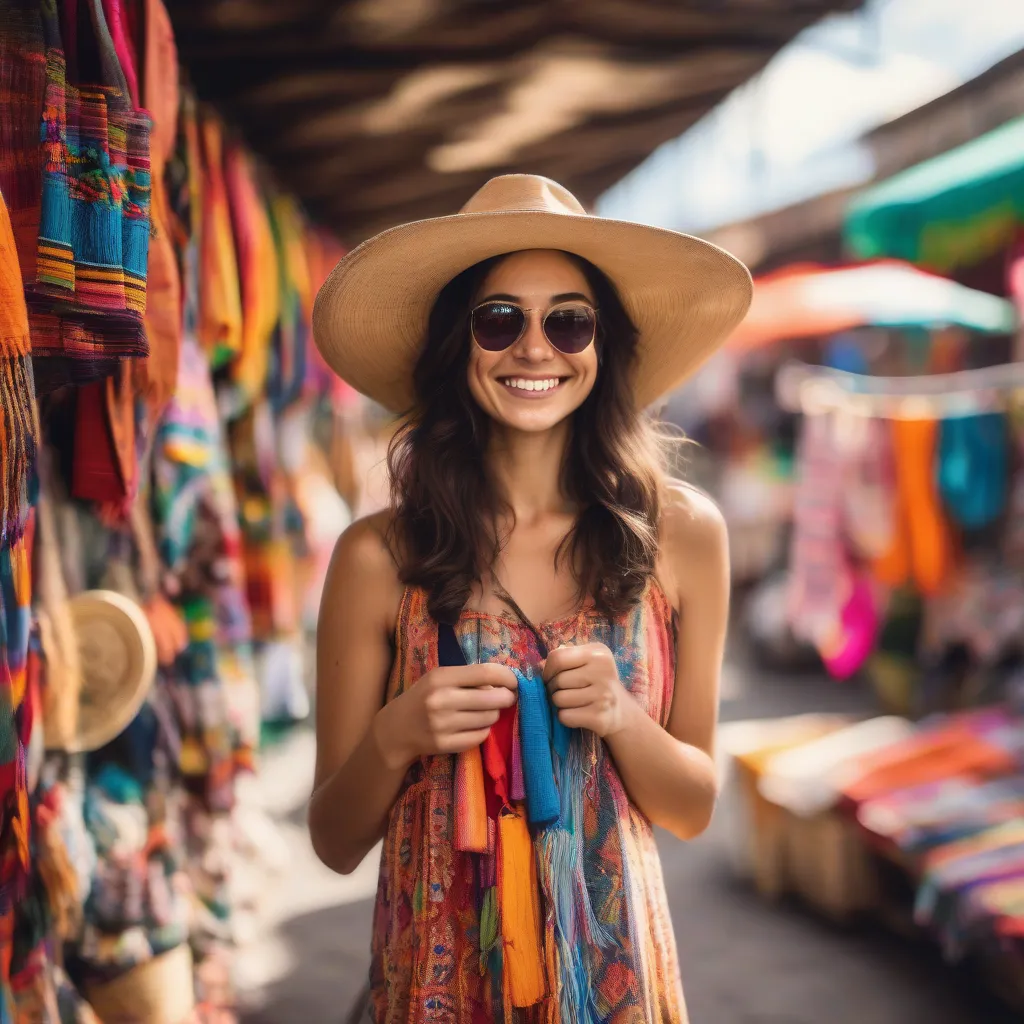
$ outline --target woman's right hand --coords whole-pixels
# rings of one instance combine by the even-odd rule
[[[377,740],[386,762],[394,768],[408,767],[418,756],[458,753],[483,743],[502,710],[516,703],[517,680],[510,668],[495,664],[464,666],[440,667],[427,672],[415,685],[381,709],[375,721]]]

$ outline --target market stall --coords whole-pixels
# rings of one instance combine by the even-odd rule
[[[1011,303],[893,259],[831,268],[811,265],[788,267],[756,279],[752,310],[723,352],[678,402],[691,413],[702,406],[689,395],[700,396],[708,410],[703,420],[689,421],[687,431],[709,449],[720,464],[711,485],[730,525],[735,581],[744,588],[745,625],[759,657],[768,663],[794,666],[806,661],[806,645],[794,644],[792,616],[785,612],[790,581],[790,555],[799,542],[803,512],[817,523],[823,510],[821,496],[845,488],[856,535],[869,546],[877,542],[867,534],[879,530],[879,496],[874,492],[858,498],[858,473],[870,473],[848,454],[822,450],[813,461],[799,439],[808,430],[802,403],[779,400],[779,375],[789,363],[858,374],[866,381],[879,374],[919,379],[927,373],[1005,363],[1018,317]],[[871,426],[848,444],[878,451],[877,431]],[[810,460],[830,471],[829,484],[807,471]],[[810,638],[798,628],[795,635],[805,642]],[[724,386],[721,377],[731,378],[731,387]]]
[[[341,252],[337,242],[316,228],[234,133],[180,81],[173,30],[161,1],[82,5],[6,0],[0,6],[0,339],[3,344],[0,413],[0,676],[4,812],[0,834],[0,1019],[7,1021],[232,1021],[231,949],[246,917],[258,915],[266,865],[253,826],[258,807],[239,815],[237,780],[254,770],[265,723],[298,720],[309,711],[304,679],[309,615],[326,556],[349,517],[314,441],[319,420],[335,421],[339,388],[310,345],[312,298]]]
[[[778,406],[798,419],[792,535],[784,578],[777,588],[788,627],[816,650],[832,677],[844,679],[865,670],[889,715],[861,720],[821,715],[730,725],[721,734],[734,863],[770,899],[789,893],[838,921],[870,915],[905,933],[930,936],[950,963],[973,962],[997,992],[1020,1012],[1024,1009],[1022,812],[1024,619],[1022,391],[1024,368],[1019,360],[1021,174],[1024,167],[1024,122],[1019,120],[870,189],[850,203],[846,239],[853,254],[880,262],[826,273],[787,270],[765,288],[734,344],[753,355],[775,345],[772,318],[784,323],[783,333],[848,332],[860,320],[898,329],[903,341],[879,349],[859,329],[825,359],[789,348],[774,366],[773,389]]]

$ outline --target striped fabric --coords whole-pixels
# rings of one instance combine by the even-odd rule
[[[98,59],[105,80],[78,82],[69,73],[68,53],[61,33],[63,4],[48,2],[40,4],[45,55],[45,86],[36,148],[42,176],[38,239],[33,276],[26,276],[39,390],[47,391],[64,383],[80,383],[107,376],[121,358],[145,356],[148,351],[142,317],[145,311],[150,207],[149,115],[134,107],[102,3],[94,0],[89,5],[91,31],[70,40],[74,68],[86,54]],[[82,20],[67,20],[78,28]]]

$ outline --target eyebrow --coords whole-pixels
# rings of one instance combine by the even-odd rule
[[[581,300],[588,303],[594,302],[591,298],[584,293],[576,292],[571,292],[567,293],[562,293],[552,296],[550,301],[554,304],[575,300]],[[495,293],[485,297],[480,300],[480,304],[489,302],[502,301],[518,304],[522,302],[522,298],[506,293]]]

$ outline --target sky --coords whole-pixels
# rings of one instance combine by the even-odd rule
[[[794,40],[755,79],[740,88],[685,134],[663,146],[598,201],[599,214],[688,231],[706,231],[829,191],[864,183],[872,177],[871,154],[857,141],[865,131],[899,116],[963,83],[1024,46],[1024,0],[869,0],[859,13],[829,17]]]

